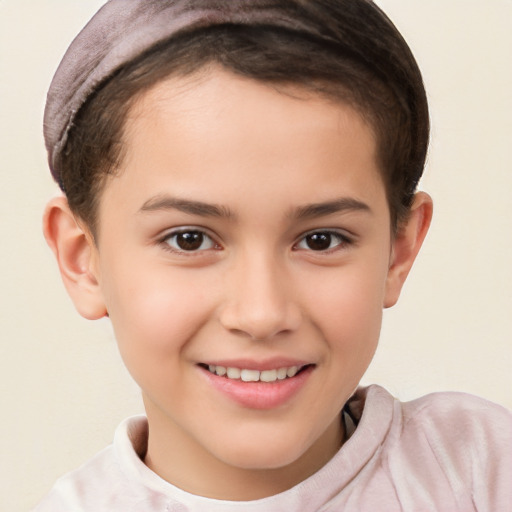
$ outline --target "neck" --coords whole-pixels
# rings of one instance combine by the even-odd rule
[[[148,450],[144,462],[153,471],[166,481],[187,492],[209,498],[231,501],[251,501],[281,493],[293,487],[315,473],[328,462],[339,449],[343,441],[344,431],[341,420],[337,418],[315,442],[294,461],[280,467],[266,467],[252,468],[247,464],[242,467],[220,459],[201,446],[167,417],[162,419],[156,414],[148,414],[149,428]]]

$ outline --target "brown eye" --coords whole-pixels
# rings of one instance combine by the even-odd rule
[[[327,250],[331,245],[331,238],[332,238],[330,233],[313,233],[313,234],[306,236],[306,243],[309,248],[316,251],[320,251]]]
[[[350,244],[350,240],[340,233],[332,231],[316,231],[305,235],[297,245],[298,248],[320,252]]]
[[[165,243],[172,249],[179,252],[190,252],[206,250],[215,247],[215,244],[211,238],[203,232],[198,230],[185,230],[170,234],[165,240]]]
[[[199,232],[184,232],[186,233],[181,233],[176,236],[176,243],[180,249],[187,251],[191,251],[198,250],[201,246],[203,242],[203,234]]]

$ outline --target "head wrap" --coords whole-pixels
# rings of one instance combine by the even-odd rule
[[[177,35],[201,28],[228,23],[257,25],[263,24],[304,31],[327,40],[329,35],[318,33],[318,25],[303,23],[297,13],[300,1],[246,0],[110,0],[98,11],[70,45],[57,70],[49,89],[44,116],[44,134],[51,172],[56,181],[60,182],[57,165],[59,155],[65,146],[69,131],[79,110],[93,91],[117,70],[156,45]]]
[[[372,0],[109,0],[96,14],[72,42],[55,74],[49,90],[44,117],[44,133],[50,168],[53,176],[64,190],[59,168],[61,157],[77,114],[90,96],[119,70],[155,47],[179,36],[222,25],[236,25],[272,28],[294,32],[306,39],[316,40],[339,53],[340,61],[351,62],[354,67],[365,68],[369,76],[389,90],[394,97],[396,107],[403,118],[402,125],[405,129],[393,143],[401,147],[390,171],[394,190],[401,195],[400,203],[408,205],[423,170],[429,137],[428,105],[421,75],[416,62],[406,43],[392,23]]]

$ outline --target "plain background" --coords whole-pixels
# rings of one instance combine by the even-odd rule
[[[363,383],[379,382],[404,401],[435,390],[457,390],[475,393],[512,408],[512,220],[511,207],[512,175],[512,1],[502,0],[380,0],[382,5],[410,43],[423,71],[430,100],[433,128],[431,149],[423,186],[435,199],[435,216],[431,231],[397,307],[385,312],[381,345]],[[48,174],[41,130],[44,97],[54,71],[70,40],[101,4],[102,0],[0,0],[0,341],[0,454],[0,510],[16,512],[26,511],[41,498],[58,476],[82,463],[110,442],[115,428],[124,417],[143,411],[138,392],[119,359],[108,321],[88,322],[78,316],[66,295],[50,251],[46,248],[40,229],[43,206],[56,189]]]

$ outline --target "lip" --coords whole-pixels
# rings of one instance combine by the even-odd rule
[[[245,382],[241,380],[235,380],[213,374],[207,369],[198,365],[197,367],[212,387],[233,402],[245,408],[260,410],[267,410],[279,408],[289,402],[304,386],[313,372],[315,365],[308,365],[300,372],[296,376],[282,380],[268,383],[264,382]],[[228,366],[240,368],[264,370],[287,366],[303,366],[294,362],[273,366],[274,362],[269,361],[266,367],[254,362],[248,365],[249,361],[231,361]],[[215,362],[216,365],[223,366],[227,363]]]

